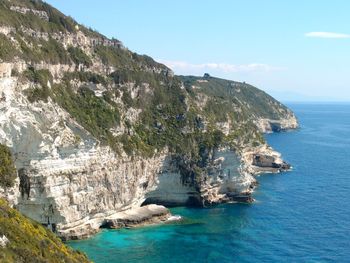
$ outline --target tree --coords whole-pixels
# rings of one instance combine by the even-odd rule
[[[11,187],[14,185],[14,181],[16,177],[16,169],[13,162],[12,155],[8,147],[5,145],[0,144],[0,187]]]

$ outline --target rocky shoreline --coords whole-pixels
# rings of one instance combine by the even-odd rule
[[[256,120],[256,124],[260,131],[264,133],[281,132],[281,131],[294,130],[298,128],[299,127],[297,118],[292,113],[285,118],[281,120],[275,120],[271,119],[261,118],[257,121]]]
[[[273,149],[267,145],[262,146],[253,148],[248,148],[243,151],[242,156],[243,167],[243,171],[251,174],[255,176],[264,173],[277,173],[287,171],[292,168],[290,164],[286,162],[281,158],[281,154]]]
[[[168,221],[172,216],[170,212],[166,207],[153,204],[148,205],[140,207],[117,213],[105,219],[101,227],[104,228],[116,229],[123,228],[128,228],[148,225],[157,224],[163,223]]]
[[[57,233],[62,240],[66,241],[71,240],[75,240],[86,239],[99,232],[101,228],[115,229],[124,228],[129,228],[164,223],[170,221],[173,217],[169,210],[166,207],[158,205],[153,204],[140,207],[136,207],[112,214],[107,217],[100,216],[89,220],[75,227],[71,227],[66,229],[62,229]]]

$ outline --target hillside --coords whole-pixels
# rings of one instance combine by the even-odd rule
[[[5,200],[0,198],[0,261],[5,263],[18,262],[61,262],[78,263],[89,262],[85,255],[79,252],[74,251],[63,244],[61,240],[56,235],[46,228],[22,215],[17,211],[9,207]]]
[[[134,208],[146,203],[205,206],[227,201],[252,201],[250,195],[256,185],[253,175],[267,169],[276,172],[287,169],[279,155],[267,146],[261,133],[298,127],[293,113],[283,105],[262,91],[247,84],[210,77],[175,76],[170,69],[145,55],[139,55],[125,48],[119,40],[108,38],[79,24],[52,7],[38,0],[16,1],[0,0],[0,143],[8,146],[14,157],[18,176],[9,186],[4,186],[0,194],[10,200],[25,215],[43,224],[50,224],[63,239],[86,237],[98,231],[105,218],[122,210]]]

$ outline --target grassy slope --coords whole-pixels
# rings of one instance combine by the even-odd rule
[[[201,87],[195,92],[205,94],[210,97],[220,100],[229,104],[238,106],[242,108],[244,114],[254,115],[256,117],[275,119],[279,119],[287,114],[289,110],[285,106],[263,91],[258,89],[251,85],[244,83],[227,80],[213,77],[180,76],[181,79],[187,87],[196,86]],[[232,110],[229,106],[229,110]],[[223,110],[227,112],[228,110]]]
[[[0,262],[31,262],[36,263],[45,262],[56,263],[54,262],[80,263],[89,262],[86,256],[80,252],[74,251],[68,247],[52,232],[34,221],[27,218],[14,209],[10,208],[4,200],[0,198],[0,238],[4,235],[8,238],[9,242],[5,248],[0,247]]]

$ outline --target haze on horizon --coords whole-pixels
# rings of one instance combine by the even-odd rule
[[[70,15],[80,23],[97,30],[105,35],[119,39],[131,50],[141,54],[146,54],[167,65],[174,70],[176,74],[191,75],[202,75],[206,72],[214,76],[250,83],[267,92],[281,101],[350,101],[350,27],[350,17],[347,12],[350,8],[350,1],[343,0],[325,1],[314,0],[306,1],[291,1],[258,0],[238,1],[227,0],[215,1],[189,1],[181,0],[169,2],[158,0],[137,0],[123,1],[101,0],[97,2],[89,0],[46,0],[51,4],[66,14]]]

